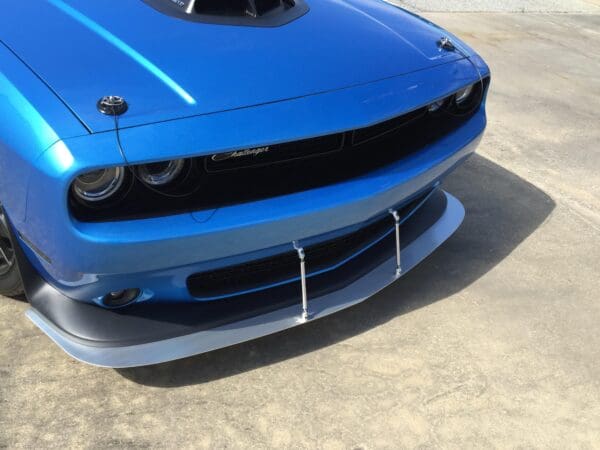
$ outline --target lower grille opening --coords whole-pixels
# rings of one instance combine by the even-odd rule
[[[187,283],[191,295],[199,299],[210,300],[249,292],[296,281],[299,276],[299,260],[296,252],[290,244],[290,251],[267,258],[256,260],[246,263],[206,272],[195,274],[188,278]],[[348,262],[354,257],[390,234],[394,228],[394,221],[391,215],[386,213],[358,230],[324,242],[305,247],[307,266],[307,276],[311,277],[340,267]],[[426,199],[431,195],[431,190],[414,199],[400,210],[401,217],[406,217],[423,204]]]

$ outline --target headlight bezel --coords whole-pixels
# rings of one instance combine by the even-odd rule
[[[445,113],[463,115],[468,115],[470,111],[480,105],[483,98],[485,88],[484,83],[478,81],[468,85],[443,98],[430,103],[427,107],[429,114],[438,116]]]
[[[454,96],[454,100],[457,106],[461,107],[465,104],[469,102],[476,89],[476,84],[472,84],[458,91]]]
[[[96,169],[82,173],[75,177],[70,185],[70,198],[85,207],[93,209],[108,207],[116,203],[126,195],[133,185],[137,184],[143,188],[151,190],[170,191],[177,190],[188,179],[192,168],[192,164],[190,159],[181,158],[181,159],[168,160],[131,166],[114,166]],[[154,176],[150,169],[153,165],[157,165]],[[158,165],[166,165],[165,169],[161,171]],[[96,179],[85,180],[96,175]],[[101,185],[96,188],[96,184]]]
[[[99,204],[107,201],[114,197],[122,188],[125,183],[126,175],[126,169],[122,166],[115,166],[113,167],[101,168],[86,172],[76,177],[71,184],[71,190],[78,201],[91,205]]]
[[[171,186],[184,177],[186,172],[186,167],[187,165],[189,170],[189,163],[187,159],[175,159],[171,160],[163,161],[135,166],[134,171],[135,170],[138,177],[143,183],[152,188],[165,188]],[[159,169],[160,165],[167,166]]]

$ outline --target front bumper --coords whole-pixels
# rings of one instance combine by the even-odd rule
[[[178,309],[168,304],[169,314],[153,314],[141,309],[136,313],[101,309],[95,306],[69,299],[42,280],[31,265],[23,269],[28,280],[28,293],[32,307],[27,313],[28,317],[57,344],[74,358],[93,365],[116,368],[149,365],[186,357],[239,343],[303,324],[300,298],[282,307],[268,299],[268,292],[263,295],[266,304],[276,305],[270,310],[247,310],[245,315],[231,316],[229,322],[219,324],[203,314],[190,314],[190,309]],[[401,249],[403,274],[409,271],[449,237],[458,228],[464,217],[464,210],[460,202],[449,194],[439,191],[436,199],[427,202],[408,220],[402,226],[402,242],[408,243]],[[313,298],[309,297],[310,320],[318,319],[364,301],[397,279],[394,240],[381,243],[387,246],[387,257],[379,260],[378,265],[352,282],[333,292]],[[193,306],[189,304],[186,308],[200,308],[203,302],[198,302]]]
[[[177,301],[193,300],[185,288],[185,279],[191,274],[228,266],[280,252],[294,240],[310,246],[312,240],[327,239],[326,234],[336,230],[341,233],[433,186],[475,149],[471,144],[484,130],[486,121],[484,104],[465,124],[419,151],[380,169],[355,178],[311,190],[213,209],[146,219],[99,223],[75,221],[67,205],[69,186],[74,177],[93,168],[124,164],[124,159],[116,147],[114,133],[99,133],[58,142],[40,155],[32,169],[27,198],[26,220],[15,223],[28,257],[46,280],[69,297],[89,302],[113,291],[136,287],[142,288],[153,298]],[[485,77],[490,72],[479,58],[440,65],[424,71],[355,87],[252,108],[123,129],[120,134],[130,164],[139,164],[164,159],[166,148],[170,158],[198,156],[331,134],[373,125],[428,104],[435,98],[441,98],[480,78],[473,61]]]
[[[97,301],[108,292],[131,288],[143,289],[147,301],[196,301],[186,287],[186,280],[191,275],[266,257],[289,250],[292,240],[306,246],[357,229],[372,218],[432,188],[475,151],[485,127],[485,113],[483,109],[462,127],[433,145],[396,163],[357,179],[313,190],[308,194],[303,192],[219,209],[204,217],[197,213],[133,221],[114,223],[41,224],[35,229],[49,229],[51,245],[62,248],[59,253],[50,253],[51,263],[40,257],[24,238],[30,237],[25,229],[21,241],[28,258],[42,277],[68,297],[86,302]]]

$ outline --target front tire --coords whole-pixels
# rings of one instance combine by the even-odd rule
[[[0,209],[0,295],[11,297],[21,296],[24,292],[23,285],[16,257],[12,240],[9,231],[8,225],[4,211]]]

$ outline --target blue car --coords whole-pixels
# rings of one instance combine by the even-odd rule
[[[486,126],[485,101],[491,75],[486,64],[471,48],[434,24],[382,0],[131,0],[124,2],[73,0],[41,0],[3,4],[0,24],[0,293],[9,296],[25,295],[31,306],[26,315],[62,349],[82,362],[111,368],[154,364],[214,350],[313,321],[363,301],[400,278],[444,242],[458,228],[465,214],[461,202],[440,188],[441,180],[473,153]]]

